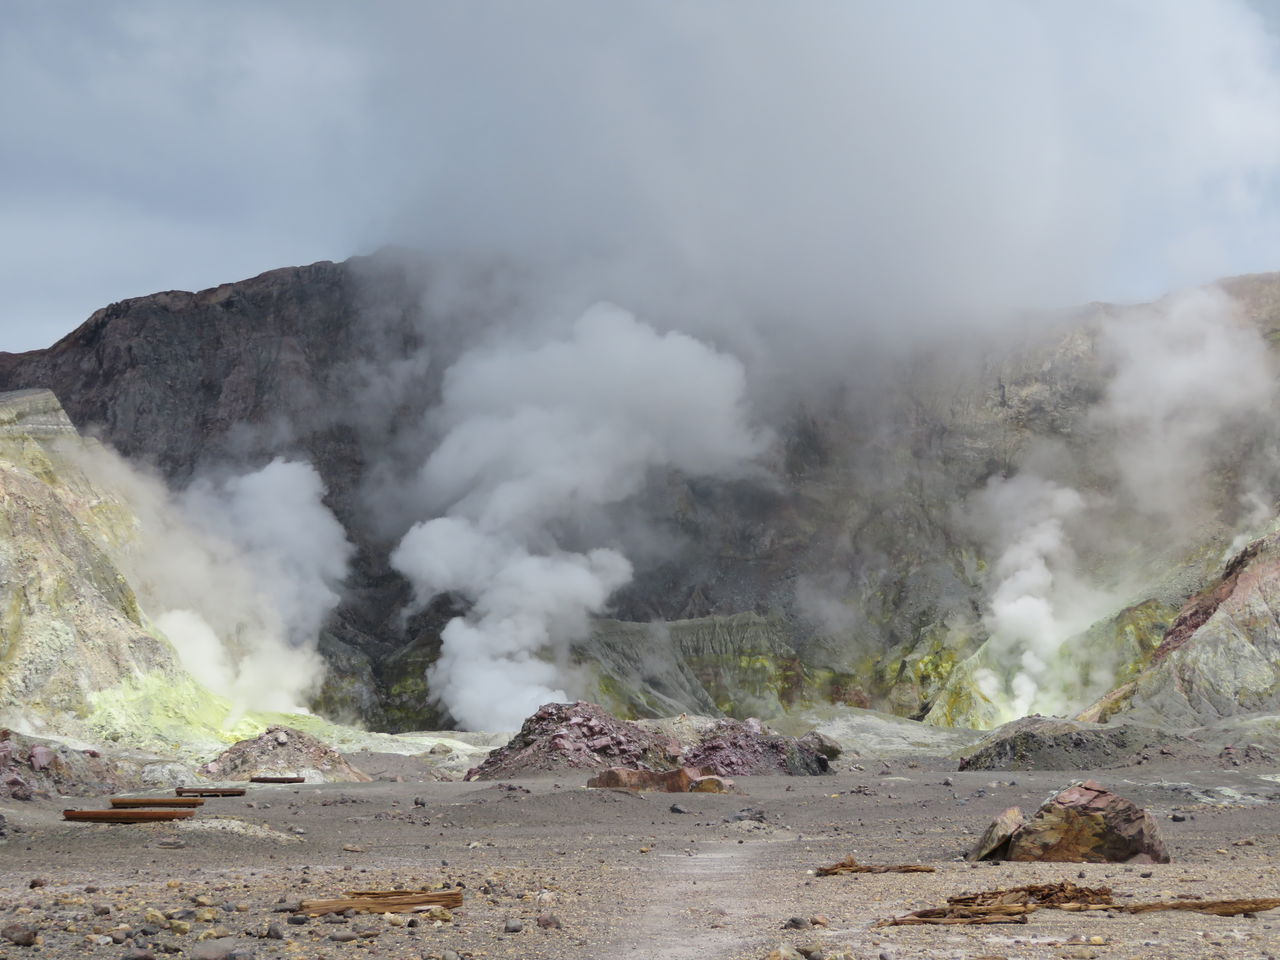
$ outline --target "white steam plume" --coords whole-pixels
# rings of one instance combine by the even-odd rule
[[[561,684],[571,679],[563,664],[569,642],[583,635],[590,615],[603,609],[610,595],[631,578],[630,562],[609,546],[574,551],[558,541],[557,532],[635,494],[651,469],[671,468],[693,474],[738,474],[763,451],[768,438],[748,426],[743,368],[737,361],[682,333],[661,334],[618,307],[600,303],[586,312],[565,336],[530,347],[507,343],[465,354],[446,374],[441,412],[449,430],[421,470],[420,493],[424,510],[444,515],[414,525],[392,555],[392,564],[410,579],[421,603],[440,591],[455,590],[475,602],[470,614],[445,626],[441,658],[428,675],[433,693],[464,727],[511,729],[541,703],[566,696]]]
[[[344,576],[351,549],[339,524],[321,501],[323,485],[311,464],[276,460],[257,471],[216,481],[200,480],[180,496],[170,493],[159,479],[147,476],[104,448],[89,448],[86,468],[120,492],[139,520],[136,539],[122,546],[121,562],[144,610],[175,647],[183,666],[210,690],[228,698],[238,710],[305,711],[307,699],[324,677],[324,664],[316,649],[317,631],[338,602],[337,588]]]
[[[998,677],[990,668],[979,671],[976,678],[984,695],[997,704],[1006,704],[1010,718],[1027,714],[1043,689],[1058,649],[1065,640],[1084,629],[1108,608],[1104,599],[1081,580],[1068,529],[1086,512],[1086,500],[1078,491],[1025,472],[1009,479],[993,477],[973,501],[975,515],[1000,553],[991,571],[995,582],[984,621],[990,635],[990,652],[1006,673]]]

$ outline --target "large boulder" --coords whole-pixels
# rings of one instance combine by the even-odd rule
[[[1088,780],[1067,788],[1043,804],[1032,818],[1022,823],[1018,808],[1009,808],[996,819],[969,854],[969,858],[1020,861],[1150,863],[1167,863],[1170,859],[1153,818],[1130,801],[1107,790],[1095,781]]]

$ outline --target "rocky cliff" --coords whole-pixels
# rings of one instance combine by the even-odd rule
[[[612,613],[575,652],[604,701],[626,712],[768,712],[832,702],[871,707],[946,724],[988,726],[1007,717],[983,678],[1018,671],[1008,644],[993,641],[992,600],[1001,586],[1000,560],[1022,542],[1012,525],[1015,498],[982,497],[1015,477],[1051,477],[1045,488],[1073,490],[1095,522],[1074,532],[1073,576],[1091,589],[1089,604],[1062,595],[1057,606],[1076,610],[1054,628],[1074,638],[1055,647],[1035,677],[1069,689],[1062,698],[1082,703],[1144,669],[1174,614],[1212,575],[1231,539],[1252,522],[1240,505],[1260,474],[1269,438],[1226,417],[1210,440],[1174,454],[1198,457],[1194,512],[1148,510],[1140,504],[1142,480],[1123,488],[1130,467],[1114,451],[1130,426],[1115,390],[1119,359],[1109,332],[1130,323],[1127,309],[1095,306],[1022,326],[996,341],[939,343],[862,375],[859,382],[768,407],[779,438],[765,478],[722,480],[657,475],[622,508],[643,516],[658,549],[635,552],[636,578],[614,598]],[[440,627],[463,606],[446,594],[406,619],[410,588],[390,567],[396,486],[415,482],[416,453],[438,441],[433,415],[445,371],[460,352],[497,326],[511,304],[496,304],[484,270],[451,273],[404,253],[387,254],[282,270],[197,293],[169,292],[111,304],[48,350],[0,357],[0,389],[48,388],[59,397],[76,426],[105,440],[130,459],[154,465],[177,488],[204,472],[262,463],[283,452],[314,462],[328,488],[327,501],[358,548],[344,601],[323,632],[321,651],[340,668],[319,705],[393,730],[432,727],[445,720],[432,705],[424,671],[438,653]],[[1243,326],[1273,343],[1280,324],[1276,277],[1227,282]],[[1032,502],[1024,525],[1032,530],[1045,511]],[[1156,337],[1152,364],[1165,363]],[[107,582],[92,587],[110,601]]]

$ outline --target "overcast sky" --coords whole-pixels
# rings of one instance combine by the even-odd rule
[[[1223,274],[1280,268],[1280,66],[1272,23],[1242,0],[869,2],[415,0],[411,2],[47,2],[0,5],[0,350],[45,347],[107,302],[164,289],[198,289],[282,266],[366,253],[387,242],[538,258],[618,278],[618,298],[680,279],[722,306],[839,317],[853,310],[870,317],[905,299],[926,313],[1143,297]]]

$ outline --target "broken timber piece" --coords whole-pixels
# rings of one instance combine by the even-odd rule
[[[1211,901],[1172,901],[1130,904],[1122,908],[1130,913],[1139,913],[1168,910],[1188,911],[1206,913],[1221,916],[1233,916],[1263,912],[1280,907],[1280,898],[1265,898],[1261,899],[1242,899]]]
[[[433,906],[441,906],[451,909],[460,908],[463,903],[463,894],[461,889],[436,891],[412,891],[402,890],[380,891],[348,891],[348,898],[323,900],[303,900],[297,912],[311,916],[316,916],[353,910],[359,913],[400,913],[424,911]]]
[[[873,929],[889,926],[930,924],[935,925],[969,925],[1003,923],[1027,923],[1027,915],[1040,908],[1035,905],[1019,904],[985,906],[929,908],[915,911],[905,915],[878,921],[872,925]]]
[[[130,810],[115,809],[111,810],[63,810],[64,819],[70,821],[109,823],[119,824],[187,819],[194,815],[195,809],[138,809]]]
[[[203,805],[204,799],[192,797],[176,797],[174,798],[111,798],[111,804],[113,808],[148,808],[152,807],[177,808],[193,808]]]
[[[254,776],[249,778],[251,783],[300,783],[305,782],[305,776],[267,776]]]
[[[246,794],[246,788],[213,787],[178,787],[175,792],[177,797],[219,797],[242,796]]]
[[[935,872],[935,868],[931,866],[914,864],[894,865],[860,865],[852,855],[835,864],[817,868],[816,876],[828,876],[849,873],[912,873]]]

